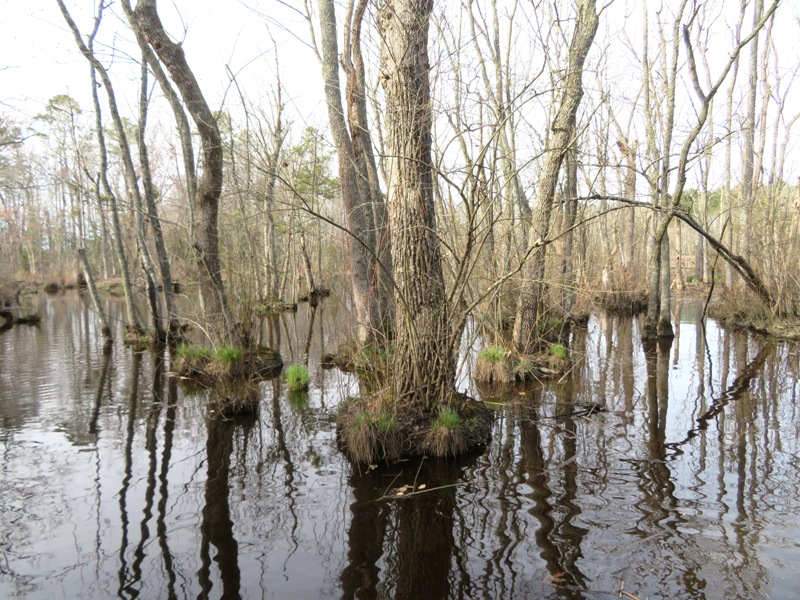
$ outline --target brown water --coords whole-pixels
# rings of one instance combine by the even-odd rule
[[[264,327],[264,336],[280,343],[286,362],[309,360],[313,384],[309,395],[289,396],[279,380],[264,383],[259,415],[240,421],[208,420],[205,395],[186,395],[168,374],[168,365],[150,353],[135,354],[118,343],[105,358],[88,300],[69,296],[40,299],[42,327],[19,327],[0,335],[0,597],[38,598],[619,598],[621,590],[639,598],[799,598],[800,594],[800,464],[798,457],[798,349],[724,331],[709,322],[705,339],[693,304],[680,308],[678,336],[672,344],[643,348],[632,319],[595,319],[572,341],[576,368],[563,382],[525,388],[498,398],[483,390],[496,412],[493,441],[484,455],[453,461],[406,462],[359,473],[337,452],[333,420],[337,404],[358,385],[350,376],[317,368],[319,352],[332,350],[342,334],[334,301],[316,311],[310,337],[308,308]],[[387,491],[413,482],[429,491],[400,499],[385,499]],[[121,317],[122,305],[108,301],[112,319]],[[459,381],[469,388],[468,360]]]

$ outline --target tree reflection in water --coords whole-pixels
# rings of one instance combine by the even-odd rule
[[[281,347],[287,361],[307,362],[313,381],[307,396],[290,398],[280,379],[261,384],[260,413],[243,422],[207,418],[208,394],[182,391],[163,359],[116,345],[107,356],[83,300],[44,299],[42,328],[16,328],[0,337],[0,433],[5,458],[0,465],[0,518],[4,524],[0,547],[0,597],[279,598],[590,598],[619,597],[620,587],[639,597],[792,597],[794,573],[800,572],[800,505],[797,500],[800,351],[701,323],[697,306],[682,306],[675,341],[643,346],[635,318],[601,317],[571,335],[572,371],[560,381],[501,390],[481,389],[497,411],[492,441],[484,454],[457,461],[424,461],[357,469],[345,462],[335,443],[334,414],[340,399],[359,390],[350,375],[318,369],[319,355],[344,336],[333,304],[265,320],[261,339]],[[411,497],[385,498],[387,490],[416,482],[428,489]],[[109,316],[117,319],[122,308],[109,300]]]

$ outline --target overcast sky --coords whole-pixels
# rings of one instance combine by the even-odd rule
[[[328,130],[319,65],[311,48],[308,27],[302,14],[303,0],[159,0],[159,11],[169,33],[180,40],[212,109],[219,108],[222,98],[234,112],[239,101],[236,90],[231,88],[226,66],[234,71],[249,102],[267,105],[275,84],[275,54],[271,35],[277,46],[287,111],[297,130],[308,124]],[[0,0],[0,111],[25,125],[57,94],[70,94],[86,109],[91,105],[87,63],[79,52],[54,0]],[[607,62],[604,74],[612,91],[626,96],[625,86],[639,86],[638,67],[620,32],[624,27],[638,52],[643,0],[616,0],[601,18],[601,29],[593,51],[596,58],[600,52],[615,53]],[[138,50],[122,16],[118,0],[106,12],[97,48],[105,65],[109,66],[120,104],[127,115],[135,116],[138,90]],[[785,72],[800,69],[800,0],[784,0],[775,26],[774,39],[781,69]],[[90,32],[96,4],[95,0],[65,0],[83,33]],[[731,47],[730,32],[722,25],[712,41],[712,68],[726,59]],[[439,16],[448,10],[448,27],[457,22],[460,8],[458,1],[435,0],[435,11]],[[706,0],[703,5],[721,7],[735,14],[739,3],[735,0]],[[789,103],[786,120],[800,110],[800,83],[792,93],[797,101]],[[685,130],[692,106],[684,103],[678,127]],[[591,73],[584,77],[590,102],[595,79]],[[646,0],[651,15],[662,2]],[[525,50],[516,49],[517,63],[525,62]],[[534,35],[536,23],[530,23],[530,31],[523,29],[524,35]],[[747,72],[745,57],[739,82],[743,82]],[[637,96],[635,88],[628,93],[631,100]],[[521,2],[530,11],[530,0]]]
[[[303,5],[296,0],[289,0],[287,4],[274,0],[216,0],[178,0],[171,2],[161,0],[159,10],[169,34],[182,39],[188,59],[211,105],[218,105],[229,86],[226,65],[246,84],[243,88],[256,101],[260,95],[267,98],[274,83],[275,55],[270,35],[274,37],[278,50],[285,87],[290,91],[289,102],[295,105],[297,114],[310,115],[317,112],[322,101],[321,79],[316,58],[308,46],[308,29],[301,15],[286,4]],[[0,0],[0,111],[24,122],[43,109],[49,99],[58,94],[68,93],[87,108],[91,104],[87,62],[80,54],[54,0]],[[130,53],[138,60],[138,49],[130,44],[132,39],[120,17],[121,9],[117,0],[105,13],[100,40],[106,47],[97,46],[110,70],[115,84],[122,90],[128,81],[135,90],[137,70],[124,68]],[[92,0],[66,0],[66,4],[82,31],[87,34],[91,28],[96,3]]]

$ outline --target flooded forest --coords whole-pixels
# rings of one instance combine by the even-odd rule
[[[799,8],[778,0],[629,2],[625,0],[469,1],[383,0],[217,3],[53,0],[48,8],[16,6],[5,21],[39,41],[0,67],[0,344],[0,597],[17,598],[798,598],[800,563],[800,145],[796,136]],[[33,78],[64,88],[34,99]]]

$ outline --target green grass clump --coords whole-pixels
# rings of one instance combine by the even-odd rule
[[[310,377],[307,369],[303,364],[295,363],[289,366],[286,371],[286,377],[289,389],[293,391],[298,391],[308,388]]]
[[[384,410],[383,409],[374,420],[374,425],[377,431],[382,434],[387,434],[396,431],[398,427],[398,422],[396,416],[389,413]]]
[[[456,427],[461,423],[461,419],[458,413],[453,408],[442,408],[440,411],[435,424],[441,427],[452,429]]]
[[[212,356],[212,352],[210,348],[203,346],[199,346],[187,344],[180,344],[176,350],[177,355],[189,361],[210,360]]]
[[[371,420],[370,415],[362,411],[358,411],[355,415],[353,419],[354,426],[359,429],[364,427],[370,424]]]
[[[489,362],[494,363],[498,362],[504,359],[506,355],[505,349],[501,346],[490,346],[480,350],[479,357]]]
[[[216,358],[223,363],[231,363],[240,360],[244,355],[244,349],[239,348],[228,345],[223,345],[216,348]]]
[[[568,355],[568,350],[563,344],[558,343],[550,345],[550,353],[554,356],[562,359],[566,359]]]
[[[564,322],[560,319],[556,317],[549,317],[546,322],[545,329],[549,331],[556,330],[561,330],[564,326]]]
[[[367,345],[358,350],[353,357],[353,364],[357,371],[372,371],[380,367],[387,359],[387,352],[385,347],[376,347],[372,345]]]

